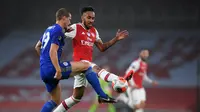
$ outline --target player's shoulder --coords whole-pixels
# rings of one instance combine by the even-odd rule
[[[141,59],[137,59],[133,61],[131,65],[134,66],[140,66],[141,61],[139,60]]]
[[[139,58],[137,59],[136,59],[131,63],[140,63],[141,61]]]
[[[47,30],[52,33],[61,32],[62,32],[62,29],[60,25],[56,24],[53,25],[48,27]]]

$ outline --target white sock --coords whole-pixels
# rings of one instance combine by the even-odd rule
[[[77,99],[76,99],[72,96],[68,98],[63,101],[62,102],[53,112],[65,112],[74,105],[78,103],[79,102],[81,101]]]
[[[105,81],[110,82],[111,82],[116,79],[118,79],[118,76],[105,70],[106,69],[102,69],[98,74],[99,77]]]

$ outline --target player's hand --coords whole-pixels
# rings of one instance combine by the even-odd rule
[[[123,39],[127,37],[128,37],[129,33],[127,30],[120,31],[120,30],[119,28],[116,34],[116,38],[118,41]]]
[[[60,80],[62,76],[61,70],[57,70],[59,71],[56,71],[56,73],[54,77],[55,79]]]
[[[158,84],[158,82],[157,81],[153,81],[152,84],[153,86],[157,86]]]

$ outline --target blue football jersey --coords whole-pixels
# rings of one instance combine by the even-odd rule
[[[65,43],[64,42],[64,34],[63,30],[60,25],[56,24],[55,25],[48,27],[41,38],[40,37],[40,41],[42,44],[40,54],[40,66],[43,67],[47,66],[50,67],[52,66],[53,68],[53,65],[51,61],[49,51],[50,53],[50,48],[52,43],[56,44],[60,47],[59,48],[57,52],[58,56],[58,60],[60,63],[60,60],[62,52],[63,47]]]

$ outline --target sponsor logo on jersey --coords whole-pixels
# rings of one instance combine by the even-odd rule
[[[88,36],[87,39],[88,41],[92,41],[92,38],[91,40]]]
[[[83,40],[81,40],[81,45],[92,46],[95,44],[92,42],[87,41]]]

